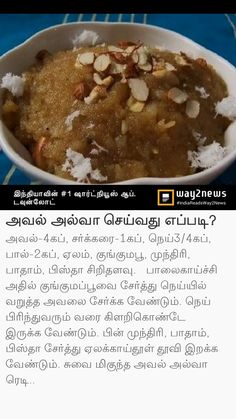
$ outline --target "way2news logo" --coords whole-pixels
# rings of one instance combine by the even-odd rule
[[[227,192],[223,190],[202,190],[198,188],[191,190],[185,190],[163,189],[157,189],[157,206],[164,206],[171,207],[175,206],[175,200],[176,202],[176,206],[182,205],[183,206],[187,206],[192,205],[199,206],[208,205],[206,206],[221,205],[226,205]]]
[[[158,189],[157,194],[157,205],[160,206],[174,206],[175,202],[175,191],[172,189]]]

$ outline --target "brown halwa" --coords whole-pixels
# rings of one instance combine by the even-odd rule
[[[224,132],[230,123],[228,119],[216,114],[214,105],[228,95],[224,81],[204,59],[191,59],[183,53],[178,54],[156,48],[149,48],[140,43],[133,43],[124,41],[115,46],[102,45],[57,52],[52,55],[46,51],[40,51],[36,57],[36,62],[24,75],[24,94],[20,97],[15,97],[7,90],[4,95],[3,117],[6,124],[18,139],[25,145],[32,155],[35,165],[46,171],[67,179],[94,183],[105,182],[114,182],[143,177],[172,177],[185,176],[201,170],[190,164],[189,153],[198,149],[200,140],[205,146],[214,142],[224,145]]]

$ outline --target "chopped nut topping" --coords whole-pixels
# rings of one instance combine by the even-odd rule
[[[125,64],[127,60],[127,58],[123,53],[119,52],[111,52],[110,55],[115,61],[121,64]]]
[[[165,125],[167,129],[172,127],[176,125],[176,121],[170,121],[165,124]]]
[[[119,52],[123,53],[125,51],[121,48],[119,48],[115,46],[111,45],[108,46],[108,51],[113,52]]]
[[[102,79],[98,73],[94,73],[93,75],[93,79],[97,85],[101,85],[103,84],[103,80]]]
[[[95,60],[94,65],[94,69],[98,72],[103,72],[107,70],[111,63],[111,60],[109,55],[107,54],[100,54]]]
[[[189,118],[195,118],[199,115],[200,109],[200,103],[198,101],[194,100],[188,100],[186,104],[186,113]]]
[[[135,49],[132,54],[132,59],[135,64],[137,64],[139,61],[139,55],[137,49]]]
[[[188,61],[188,57],[184,54],[185,53],[175,54],[175,59],[176,63],[182,66],[190,66],[191,68],[192,64]]]
[[[176,121],[172,120],[174,121],[170,121],[166,123],[165,120],[166,119],[161,119],[163,120],[158,121],[158,127],[162,130],[160,131],[164,131],[176,125]]]
[[[104,78],[102,82],[102,83],[105,87],[109,87],[114,81],[114,80],[112,76],[107,76],[109,77]]]
[[[128,132],[128,128],[127,123],[125,120],[122,120],[121,127],[121,132],[122,134],[126,134]]]
[[[167,62],[165,64],[165,69],[168,71],[176,71],[176,69],[171,63]]]
[[[128,106],[130,111],[135,112],[141,112],[143,109],[145,105],[145,103],[144,102],[136,101],[133,96],[130,96],[130,97],[127,102],[127,106]]]
[[[113,61],[111,64],[109,72],[111,73],[109,74],[119,74],[124,72],[126,68],[126,66],[115,62]]]
[[[96,84],[101,86],[102,85],[106,87],[108,87],[112,84],[114,80],[112,76],[108,76],[103,79],[102,79],[98,73],[94,73],[93,76],[93,78]]]
[[[168,98],[175,102],[175,103],[180,104],[181,104],[187,101],[188,97],[188,94],[185,92],[176,87],[172,87],[168,92]]]
[[[90,93],[90,95],[84,98],[84,101],[87,105],[95,103],[95,102],[101,98],[103,98],[107,96],[107,92],[105,87],[104,86],[100,86],[98,85],[97,87],[96,85]]]
[[[92,52],[87,52],[80,54],[78,58],[80,63],[83,65],[89,65],[93,64],[95,58],[95,54]]]
[[[79,53],[76,59],[75,66],[75,68],[80,69],[84,66],[80,63],[80,55]]]
[[[152,65],[151,63],[147,63],[142,65],[139,63],[138,65],[139,69],[140,69],[146,72],[151,72],[152,70]]]
[[[139,57],[138,62],[141,65],[145,65],[147,63],[148,57],[147,53],[144,47],[142,45],[137,49],[138,57]]]
[[[129,46],[125,49],[125,53],[128,55],[130,55],[137,49],[137,45],[132,45],[134,46]]]
[[[131,90],[132,96],[138,101],[145,102],[148,98],[149,93],[149,89],[145,81],[141,79],[136,78],[132,78],[130,79],[129,79],[128,83]]]

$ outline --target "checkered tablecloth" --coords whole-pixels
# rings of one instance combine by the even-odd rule
[[[81,21],[94,21],[129,22],[146,23],[159,26],[170,29],[183,34],[224,57],[236,66],[236,29],[235,25],[236,19],[236,15],[216,14],[64,14],[0,14],[0,26],[1,30],[0,45],[0,55],[19,44],[35,33],[50,26],[62,23]],[[0,151],[0,184],[34,184],[35,182],[30,179],[14,166],[4,154]],[[236,162],[222,176],[217,179],[216,184],[236,184]]]

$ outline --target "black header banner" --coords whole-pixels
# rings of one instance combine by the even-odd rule
[[[236,210],[236,186],[213,187],[205,186],[133,185],[116,186],[112,185],[58,186],[40,186],[0,186],[1,206],[1,210],[13,210],[17,211],[26,210],[97,210],[202,210]]]
[[[197,1],[199,2],[181,1],[165,2],[158,0],[125,0],[116,1],[104,0],[97,1],[91,0],[82,1],[74,0],[59,0],[58,2],[43,0],[23,0],[21,1],[15,0],[9,1],[2,1],[0,5],[0,12],[5,13],[134,13],[132,12],[139,13],[232,13],[236,12],[236,8],[235,1],[231,0],[218,1],[213,3],[211,2]]]

